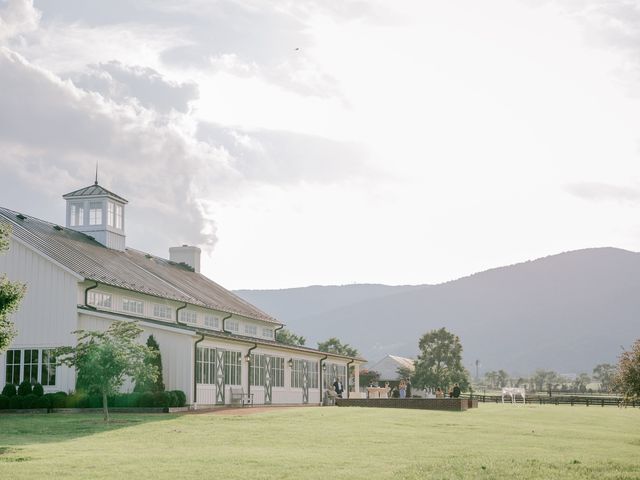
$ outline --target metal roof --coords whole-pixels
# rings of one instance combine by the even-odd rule
[[[0,207],[0,222],[12,225],[14,236],[87,280],[92,280],[102,284],[234,314],[275,324],[282,323],[224,288],[203,275],[168,260],[129,248],[124,251],[119,251],[107,248],[86,234]]]
[[[128,203],[128,201],[122,197],[114,193],[95,183],[95,184],[73,191],[62,196],[66,199],[76,197],[97,196],[109,196],[123,203]]]

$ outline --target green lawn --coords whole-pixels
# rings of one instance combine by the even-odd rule
[[[640,479],[640,409],[589,407],[481,404],[480,408],[464,412],[448,412],[361,408],[297,408],[240,416],[228,414],[168,415],[113,415],[116,423],[104,425],[99,415],[0,415],[0,479],[25,479],[34,480],[54,478],[181,479],[237,478],[248,479],[342,479],[501,478],[559,478]]]

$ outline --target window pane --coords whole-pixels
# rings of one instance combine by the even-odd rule
[[[102,225],[102,202],[90,202],[89,207],[89,225]]]
[[[108,202],[107,221],[108,226],[114,226],[114,205],[112,202]]]
[[[51,350],[42,350],[41,377],[41,385],[55,385],[56,381],[56,376],[55,357],[51,354]]]
[[[6,383],[19,384],[20,382],[20,370],[21,350],[10,350],[7,352],[6,377]]]

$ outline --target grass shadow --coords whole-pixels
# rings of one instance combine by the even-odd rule
[[[170,421],[181,414],[110,414],[112,420],[108,423],[104,422],[102,414],[93,413],[59,414],[54,413],[43,415],[0,415],[0,449],[37,443],[45,443],[58,442],[136,426],[144,424]]]

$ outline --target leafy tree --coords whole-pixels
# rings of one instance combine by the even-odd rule
[[[634,342],[630,351],[625,351],[620,355],[616,374],[613,381],[613,386],[615,390],[621,392],[624,398],[623,402],[627,404],[635,400],[640,400],[640,338]]]
[[[536,370],[531,378],[531,381],[535,387],[536,391],[544,391],[546,386],[548,388],[558,383],[560,379],[559,375],[553,371],[549,371],[541,369]]]
[[[600,391],[610,391],[613,385],[613,381],[616,373],[616,366],[606,363],[597,365],[593,370],[593,377],[596,381],[600,383]]]
[[[573,382],[573,387],[576,391],[581,392],[586,392],[588,383],[590,383],[591,379],[589,375],[585,373],[580,373],[575,379]]]
[[[500,388],[506,387],[509,382],[510,376],[509,378],[509,374],[505,371],[501,369],[497,373],[497,386]]]
[[[412,378],[414,374],[414,370],[411,369],[406,367],[399,367],[396,372],[397,372],[398,377],[401,379],[410,379]]]
[[[153,335],[150,335],[147,340],[146,344],[150,351],[156,352],[154,353],[156,354],[148,356],[145,360],[149,365],[155,366],[158,373],[157,378],[153,381],[136,380],[136,384],[133,392],[165,392],[165,386],[163,382],[162,365],[162,361],[160,349],[158,342],[155,339]]]
[[[16,332],[13,322],[9,320],[9,315],[17,310],[26,290],[26,286],[17,282],[10,282],[5,275],[0,274],[0,353],[6,350],[15,336]],[[11,227],[8,225],[0,224],[0,253],[9,248],[9,239],[11,232]]]
[[[78,334],[78,342],[76,347],[63,347],[56,349],[55,354],[59,364],[74,366],[89,387],[96,389],[102,395],[104,418],[105,422],[109,421],[107,397],[117,393],[127,377],[135,378],[144,382],[154,382],[158,375],[157,367],[149,362],[149,358],[155,356],[157,353],[136,341],[143,330],[135,322],[117,321],[112,323],[106,331],[102,332],[79,330],[72,333]]]
[[[352,357],[357,357],[359,353],[356,348],[352,347],[348,344],[342,344],[340,340],[336,337],[332,337],[324,342],[318,342],[318,350],[325,352],[330,353]]]
[[[297,335],[290,331],[286,329],[282,329],[277,332],[276,339],[278,342],[283,343],[288,345],[299,346],[304,346],[306,342],[305,338]]]
[[[498,382],[498,372],[494,371],[489,371],[485,373],[485,381],[488,385],[489,387],[493,388],[497,388]]]
[[[462,365],[462,347],[459,337],[443,328],[437,330],[433,330],[423,335],[419,342],[420,354],[415,365],[415,373],[411,382],[418,388],[435,387],[447,387],[455,383],[459,384],[462,390],[467,389],[469,384],[469,374]]]
[[[372,383],[378,382],[380,378],[380,373],[376,371],[367,369],[361,369],[359,376],[359,387],[365,387]]]

